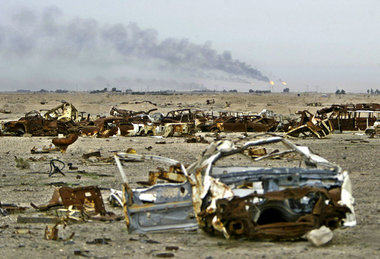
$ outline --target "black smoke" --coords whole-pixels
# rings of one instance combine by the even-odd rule
[[[70,20],[66,20],[61,10],[56,7],[45,8],[42,13],[36,13],[29,10],[23,10],[13,15],[9,24],[0,25],[0,57],[3,61],[10,60],[14,62],[20,61],[21,65],[25,61],[32,60],[37,65],[49,62],[43,69],[47,74],[58,62],[62,67],[67,61],[69,66],[73,64],[78,68],[83,71],[89,67],[103,67],[106,71],[108,67],[134,66],[137,62],[139,65],[137,70],[146,66],[147,70],[153,69],[167,74],[174,73],[185,74],[193,76],[205,76],[208,72],[213,73],[218,71],[233,76],[240,76],[269,82],[268,78],[259,71],[245,63],[233,58],[229,51],[219,53],[213,49],[210,42],[202,44],[195,44],[186,39],[177,39],[169,38],[159,41],[157,31],[153,29],[141,29],[135,22],[127,25],[119,24],[109,25],[100,23],[93,19],[74,18]],[[94,72],[93,78],[99,75]]]

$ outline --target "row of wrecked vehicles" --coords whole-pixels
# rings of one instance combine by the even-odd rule
[[[335,130],[343,131],[364,130],[371,128],[380,117],[380,104],[335,105],[320,110],[314,115],[305,110],[297,113],[298,118],[291,118],[278,115],[266,110],[254,115],[248,115],[241,113],[221,112],[217,113],[213,112],[209,113],[197,110],[184,109],[171,111],[165,115],[154,110],[136,112],[112,107],[110,116],[98,117],[94,119],[84,112],[80,112],[71,104],[66,102],[53,109],[46,111],[43,115],[37,111],[33,111],[16,121],[2,122],[2,135],[16,135],[20,136],[26,133],[35,136],[55,136],[62,134],[74,133],[84,136],[90,136],[107,137],[115,135],[128,136],[136,136],[157,135],[167,137],[176,136],[191,135],[197,132],[284,132],[289,136],[297,137],[302,136],[310,136],[321,138],[328,136]]]
[[[198,131],[207,132],[235,131],[242,132],[261,132],[274,131],[279,124],[274,118],[268,118],[258,115],[252,115],[234,114],[225,112],[221,112],[218,116],[213,114],[206,114],[201,111],[192,111],[189,109],[185,109],[170,111],[165,115],[158,112],[152,113],[158,109],[137,112],[119,109],[112,107],[110,115],[91,119],[89,113],[86,117],[84,112],[80,113],[71,103],[64,103],[42,115],[39,111],[33,111],[28,113],[23,117],[16,121],[10,121],[2,123],[2,131],[3,135],[16,135],[20,136],[26,133],[35,136],[54,136],[61,134],[77,133],[78,135],[89,136],[107,137],[115,135],[130,136],[160,135],[166,137],[174,136],[191,135]]]
[[[242,144],[226,140],[211,143],[198,160],[188,166],[176,160],[153,155],[142,155],[120,152],[115,154],[114,158],[123,182],[123,191],[113,191],[110,198],[113,204],[118,204],[123,207],[126,224],[130,233],[142,233],[171,230],[190,230],[199,228],[210,234],[221,235],[228,239],[241,237],[249,239],[282,240],[292,240],[306,237],[318,246],[332,239],[331,230],[342,227],[351,227],[356,225],[356,221],[350,180],[347,171],[310,151],[307,147],[295,145],[279,135],[266,138],[256,139]],[[340,129],[344,129],[343,116],[354,116],[348,118],[356,118],[357,110],[353,113],[339,108],[318,113],[314,115],[306,111],[299,113],[300,117],[295,120],[286,120],[267,111],[254,115],[234,115],[230,113],[208,114],[187,109],[170,112],[165,116],[152,110],[147,112],[134,112],[112,108],[110,116],[91,120],[90,116],[79,113],[72,104],[64,103],[58,107],[48,111],[43,116],[38,112],[30,113],[19,120],[3,123],[2,135],[21,135],[28,133],[34,136],[53,136],[60,134],[76,133],[86,135],[106,137],[118,134],[124,136],[147,135],[177,136],[191,134],[198,131],[226,132],[250,132],[285,131],[288,136],[311,135],[317,137],[323,137],[331,134],[335,126],[334,119],[338,120]],[[51,201],[47,207],[34,206],[41,211],[55,204],[67,204],[71,214],[73,209],[78,211],[78,217],[85,215],[87,210],[105,215],[106,211],[98,189],[90,187],[60,189],[55,201]],[[139,182],[144,186],[135,188],[128,178],[130,172],[125,167],[131,161],[147,161],[152,165],[165,162],[170,167],[166,170],[160,167],[157,171],[149,171],[149,179],[145,182]],[[312,234],[315,230],[321,232],[318,237]],[[244,161],[236,157],[245,157]],[[367,120],[368,126],[373,121]]]

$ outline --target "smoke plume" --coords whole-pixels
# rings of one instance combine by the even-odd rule
[[[42,13],[36,13],[29,10],[23,10],[13,15],[9,24],[0,26],[0,68],[4,72],[0,72],[1,81],[12,81],[11,79],[45,81],[60,79],[66,79],[71,76],[77,79],[103,77],[122,77],[128,75],[136,77],[145,74],[149,75],[153,78],[162,78],[170,80],[183,77],[192,78],[196,77],[205,78],[214,73],[221,73],[236,77],[240,76],[269,82],[268,78],[259,71],[245,63],[233,58],[229,51],[219,53],[213,49],[210,42],[202,44],[195,44],[186,39],[176,39],[170,38],[159,40],[157,31],[153,29],[141,29],[135,22],[127,25],[119,24],[110,25],[102,24],[95,20],[78,18],[67,20],[60,9],[56,7],[45,8]]]

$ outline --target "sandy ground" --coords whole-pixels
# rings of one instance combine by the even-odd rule
[[[293,258],[348,257],[380,257],[380,188],[378,188],[380,168],[380,138],[369,139],[367,136],[350,133],[336,134],[327,139],[297,139],[292,142],[308,146],[316,153],[350,171],[356,205],[358,225],[354,228],[335,230],[333,241],[324,247],[316,248],[306,241],[288,242],[256,242],[241,240],[226,240],[220,237],[211,237],[201,231],[152,234],[142,235],[128,234],[124,221],[112,222],[101,222],[95,221],[79,224],[68,225],[65,229],[59,228],[59,236],[65,239],[75,232],[73,240],[49,241],[43,239],[45,224],[25,224],[17,223],[17,215],[0,216],[0,257],[37,258],[72,258],[80,255],[95,258],[109,258],[174,256],[180,258],[219,258],[223,257],[250,258],[270,258],[289,257]],[[133,148],[140,154],[156,154],[180,160],[185,164],[193,162],[206,147],[206,144],[186,144],[183,138],[168,138],[165,145],[157,145],[154,137],[113,137],[106,139],[80,137],[65,153],[31,154],[30,150],[35,147],[51,144],[51,137],[0,137],[1,148],[0,153],[0,202],[30,207],[30,202],[37,204],[46,203],[50,198],[57,183],[63,182],[71,187],[94,185],[104,188],[121,189],[121,180],[116,166],[112,164],[92,163],[84,161],[81,157],[83,153],[99,150],[103,157],[112,156],[112,151]],[[137,111],[155,108],[162,112],[182,108],[196,108],[217,111],[221,110],[259,112],[265,108],[286,115],[305,109],[315,111],[319,107],[307,107],[306,103],[321,102],[324,107],[336,103],[380,102],[380,97],[369,97],[365,95],[354,95],[322,97],[318,94],[286,95],[275,94],[263,95],[235,94],[180,94],[168,96],[128,95],[101,94],[91,95],[86,93],[72,94],[50,94],[0,94],[0,108],[11,110],[12,114],[0,114],[0,120],[17,119],[30,110],[49,109],[59,105],[61,100],[72,102],[79,110],[94,114],[107,114],[113,105],[123,108]],[[64,170],[67,176],[55,175],[48,177],[49,161],[56,158],[79,167],[74,171]],[[148,171],[152,169],[144,163],[131,163],[128,167],[128,174],[131,182],[146,180]],[[30,169],[16,169],[15,156],[29,160]],[[112,211],[119,215],[123,215],[122,208],[113,208],[105,201],[107,210]],[[106,238],[108,244],[89,244],[97,238]],[[29,209],[22,215],[27,216],[39,215],[34,209]],[[148,100],[158,104],[121,104]],[[206,104],[206,99],[215,99],[215,104],[211,106]],[[104,200],[108,197],[109,191],[103,189],[102,193]],[[236,137],[241,134],[228,134],[228,138]],[[171,246],[178,248],[169,252]],[[226,107],[226,102],[231,103],[230,107]],[[48,101],[43,106],[40,101]]]

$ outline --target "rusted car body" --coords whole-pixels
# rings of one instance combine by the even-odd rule
[[[103,118],[100,118],[94,121],[94,125],[99,129],[98,137],[107,137],[112,136],[118,134],[123,136],[127,136],[129,134],[129,130],[133,129],[132,123],[129,122],[129,121],[122,117],[107,117]]]
[[[105,215],[106,212],[102,197],[100,190],[97,186],[87,186],[83,187],[78,187],[74,188],[68,187],[62,187],[54,190],[51,200],[46,204],[38,205],[38,206],[32,203],[31,204],[32,207],[41,211],[45,211],[53,207],[57,207],[62,205],[68,208],[71,206],[75,209],[77,209],[88,214],[98,214]]]
[[[134,136],[155,135],[155,128],[151,125],[153,124],[146,121],[150,121],[143,117],[142,118],[136,117],[129,118],[125,117],[103,117],[89,122],[78,127],[78,131],[83,135],[91,136],[104,137],[108,137],[116,135],[125,136]]]
[[[336,165],[314,154],[306,147],[297,146],[282,137],[272,137],[249,142],[237,148],[231,141],[221,141],[212,143],[205,151],[200,159],[186,169],[193,188],[193,205],[199,226],[208,233],[212,234],[221,233],[225,238],[238,237],[243,237],[251,239],[269,239],[274,240],[299,238],[309,231],[324,225],[332,229],[342,226],[354,226],[356,223],[351,192],[351,186],[348,173]],[[252,159],[256,164],[263,160],[270,160],[287,164],[290,160],[290,166],[242,166],[240,160],[233,157],[237,155],[243,155],[245,150],[251,147],[273,145],[278,149],[282,143],[283,149]],[[238,165],[216,165],[227,157],[233,161],[239,161]],[[286,156],[286,161],[272,159]]]
[[[74,124],[73,122],[69,121],[61,121],[53,119],[46,120],[38,111],[31,111],[23,117],[16,121],[10,121],[2,123],[2,135],[12,135],[21,136],[26,133],[35,136],[56,136],[59,134],[67,134],[69,130]]]
[[[176,110],[170,111],[162,118],[161,123],[165,124],[166,123],[179,123],[190,122],[194,122],[197,117],[199,117],[199,112],[194,112],[190,109],[179,109],[181,110]]]
[[[223,122],[223,131],[226,132],[264,132],[273,131],[276,129],[278,122],[275,121],[275,120],[258,116],[240,116],[242,117],[237,117],[231,118]]]
[[[201,111],[197,110],[193,111],[190,109],[182,109],[178,110],[169,111],[166,116],[163,117],[160,121],[160,130],[161,134],[165,137],[169,137],[186,136],[194,134],[196,131],[200,131],[208,126],[207,122],[208,120],[205,114]]]
[[[43,115],[37,111],[33,111],[29,112],[23,117],[16,121],[12,121],[4,122],[2,126],[2,133],[5,135],[15,135],[20,136],[26,133],[31,134],[34,136],[56,136],[59,134],[68,134],[70,128],[76,125],[81,119],[78,110],[71,104],[66,102],[50,110],[46,111]]]
[[[363,104],[337,105],[333,105],[328,108],[324,108],[317,111],[317,116],[325,119],[329,119],[335,129],[341,131],[351,131],[364,130],[372,126],[377,119],[380,118],[380,104],[374,103],[361,103]]]
[[[278,121],[273,118],[257,115],[245,115],[241,113],[235,113],[235,114],[227,112],[221,112],[218,117],[214,120],[214,124],[210,127],[210,131],[217,132],[264,132],[275,131],[279,123]]]

